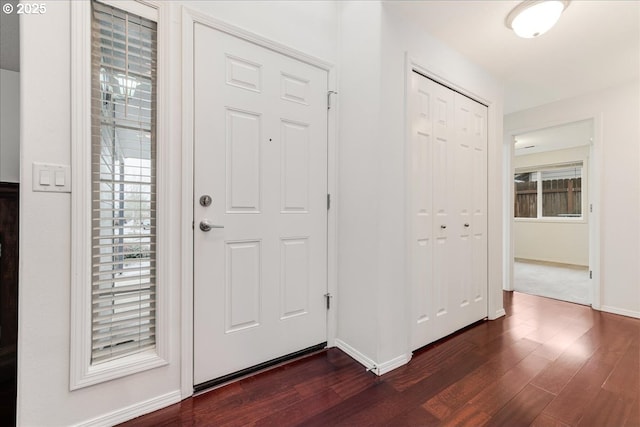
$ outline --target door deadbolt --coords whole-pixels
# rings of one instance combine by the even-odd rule
[[[199,202],[201,206],[206,207],[210,206],[212,202],[212,200],[211,196],[208,195],[204,195],[199,198]]]

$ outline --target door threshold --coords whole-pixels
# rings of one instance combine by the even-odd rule
[[[262,363],[204,382],[200,384],[194,385],[194,396],[201,394],[226,385],[230,383],[274,368],[312,355],[320,352],[326,350],[328,342],[324,342]]]

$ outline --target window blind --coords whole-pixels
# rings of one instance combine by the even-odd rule
[[[156,66],[157,51],[156,23],[110,6],[92,1],[92,145],[91,149],[92,203],[92,340],[91,363],[97,364],[155,347],[156,281]]]

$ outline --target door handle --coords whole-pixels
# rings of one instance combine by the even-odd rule
[[[471,225],[469,223],[465,223],[464,226],[466,228],[467,228]]]
[[[209,223],[208,219],[204,219],[200,222],[199,226],[202,231],[207,232],[213,229],[220,229],[225,227],[222,225],[216,225]]]
[[[445,225],[441,225],[440,227],[441,229],[445,229],[448,227]]]

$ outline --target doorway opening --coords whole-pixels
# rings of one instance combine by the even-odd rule
[[[595,220],[592,215],[593,197],[593,168],[590,161],[593,157],[594,121],[589,119],[513,134],[511,141],[512,156],[509,176],[512,180],[511,201],[511,231],[512,253],[509,260],[512,265],[512,290],[592,306],[594,293],[591,262]]]

